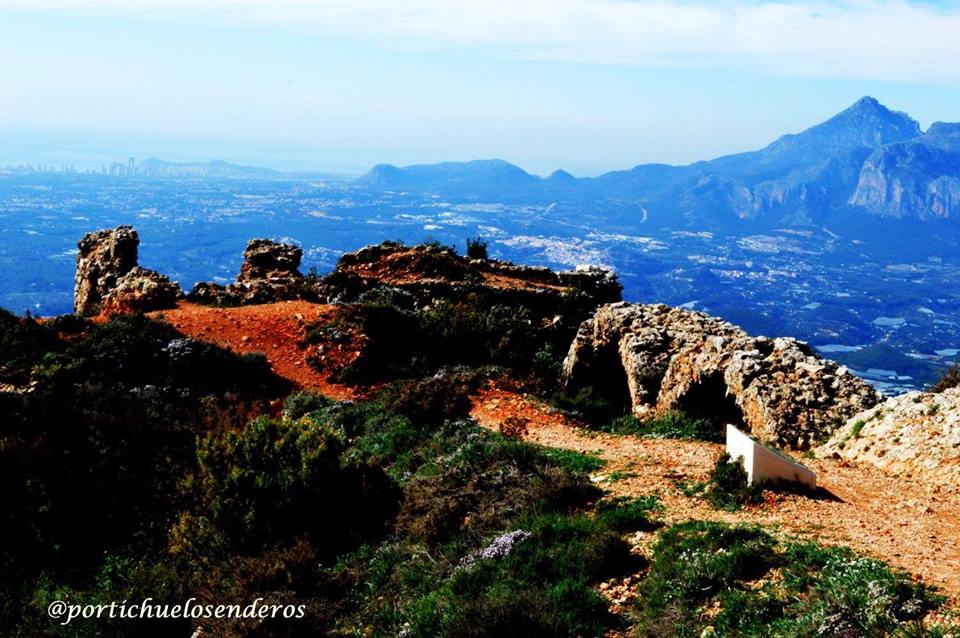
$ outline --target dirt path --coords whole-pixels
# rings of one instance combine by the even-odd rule
[[[646,439],[632,436],[610,435],[586,431],[560,414],[523,397],[490,388],[477,397],[473,415],[481,424],[495,429],[508,415],[531,418],[527,440],[538,444],[596,454],[608,463],[593,479],[615,496],[659,495],[665,507],[662,517],[666,524],[693,519],[763,524],[787,534],[815,539],[825,543],[847,545],[861,553],[881,559],[943,589],[955,607],[960,601],[960,495],[917,482],[894,479],[871,467],[855,467],[829,460],[804,460],[818,475],[818,480],[827,492],[820,499],[791,494],[768,494],[765,504],[734,513],[717,511],[698,498],[685,497],[676,485],[679,480],[704,481],[723,446],[703,442]],[[641,535],[635,541],[641,545],[647,540]]]

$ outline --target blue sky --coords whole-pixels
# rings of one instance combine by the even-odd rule
[[[934,120],[960,120],[960,6],[951,2],[722,2],[622,0],[393,0],[208,0],[0,0],[0,162],[71,162],[85,167],[129,155],[191,160],[216,158],[281,167],[359,172],[378,162],[409,163],[500,157],[542,174],[563,167],[580,176],[655,161],[683,163],[763,146],[778,135],[811,126],[867,94],[916,117],[924,127]]]

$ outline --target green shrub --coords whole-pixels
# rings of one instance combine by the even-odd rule
[[[960,363],[954,362],[934,385],[930,389],[931,392],[938,393],[948,389],[960,386]]]
[[[344,444],[334,431],[311,421],[280,421],[259,417],[241,432],[207,437],[198,448],[198,472],[183,488],[196,496],[197,505],[178,522],[177,541],[191,551],[209,552],[211,548],[199,546],[206,541],[227,546],[237,553],[255,552],[267,543],[286,542],[303,535],[323,555],[333,555],[385,530],[385,523],[396,509],[397,490],[380,469],[364,465],[340,465]]]
[[[492,550],[503,535],[491,539],[479,556],[471,557],[467,567],[455,570],[449,582],[424,600],[428,604],[417,606],[406,631],[411,636],[490,636],[600,636],[618,623],[611,615],[606,603],[591,586],[606,578],[624,573],[637,567],[627,544],[615,533],[588,517],[551,514],[525,520],[514,534],[521,533],[523,540],[500,552]]]
[[[599,492],[585,477],[554,466],[540,450],[525,444],[508,440],[496,435],[477,432],[444,458],[442,465],[427,473],[422,472],[412,479],[406,489],[406,496],[397,520],[397,530],[428,543],[446,542],[465,531],[480,536],[496,530],[504,521],[528,511],[571,511],[596,497]]]
[[[667,528],[653,547],[651,566],[639,587],[636,605],[637,635],[661,638],[714,636],[753,638],[805,638],[811,636],[882,638],[910,629],[929,611],[940,606],[944,599],[879,561],[858,557],[846,548],[829,548],[807,542],[777,542],[767,533],[755,527],[732,527],[721,523],[689,522]]]
[[[468,258],[473,259],[488,260],[488,242],[481,237],[474,238],[467,238],[466,242],[467,248],[466,254]]]
[[[748,478],[741,459],[733,460],[726,452],[716,462],[714,468],[711,472],[706,493],[706,497],[709,503],[718,509],[735,510],[747,505],[756,504],[762,502],[763,488],[759,485],[748,485]]]
[[[652,495],[638,498],[617,497],[604,499],[598,502],[596,506],[596,516],[602,524],[618,532],[628,532],[642,530],[648,531],[655,528],[659,525],[650,518],[652,514],[661,511],[663,507],[658,498]]]
[[[645,419],[641,419],[631,415],[616,418],[608,423],[592,426],[596,429],[616,434],[625,434],[652,438],[694,440],[713,442],[722,442],[724,438],[724,431],[708,420],[692,418],[679,411],[672,411],[661,415]]]
[[[476,380],[470,375],[445,372],[426,379],[397,381],[389,385],[381,391],[380,398],[391,411],[405,416],[414,422],[426,425],[438,424],[444,421],[467,418],[472,407],[471,390],[476,388]]]
[[[307,391],[292,393],[284,401],[283,412],[284,418],[295,420],[300,418],[310,413],[326,409],[330,407],[333,403],[330,399],[315,392]]]

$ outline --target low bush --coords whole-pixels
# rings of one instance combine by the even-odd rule
[[[292,393],[284,400],[283,409],[283,416],[288,419],[296,420],[310,413],[322,410],[329,408],[333,405],[333,401],[326,397],[315,392],[306,391]]]
[[[333,555],[364,539],[385,531],[384,521],[390,519],[397,506],[398,490],[379,468],[360,464],[340,464],[345,445],[334,430],[310,421],[282,421],[262,417],[255,420],[241,432],[207,437],[198,448],[198,472],[184,484],[184,491],[193,495],[198,503],[179,521],[174,543],[190,549],[207,540],[225,544],[235,552],[248,553],[268,543],[282,543],[304,536],[319,553]]]
[[[748,478],[741,459],[733,459],[726,453],[718,458],[713,469],[710,474],[705,494],[707,501],[716,508],[733,511],[741,508],[746,505],[756,504],[762,502],[763,492],[763,487],[759,485],[748,485]]]
[[[637,498],[616,497],[604,499],[598,502],[595,509],[597,518],[606,526],[618,532],[647,531],[654,529],[660,525],[651,518],[652,514],[662,511],[663,507],[656,495]]]
[[[636,607],[637,635],[661,638],[710,636],[754,638],[768,637],[803,638],[810,636],[884,638],[912,628],[929,611],[937,608],[945,601],[924,585],[876,560],[857,557],[845,548],[828,548],[809,542],[778,542],[759,528],[731,526],[719,523],[694,522],[678,524],[664,531],[653,548],[650,569],[639,587]]]
[[[930,391],[935,393],[939,393],[951,388],[954,388],[960,386],[960,364],[954,362],[950,367],[931,388]]]
[[[379,396],[389,410],[405,416],[414,422],[429,425],[439,424],[447,420],[455,420],[468,418],[472,406],[471,392],[479,383],[477,375],[447,371],[422,379],[397,381],[389,385],[381,391]]]
[[[488,260],[488,242],[481,237],[474,238],[467,238],[466,243],[467,248],[466,253],[468,258],[473,259]]]
[[[713,442],[724,442],[724,430],[707,420],[690,417],[680,411],[673,411],[645,419],[641,419],[631,415],[616,418],[608,423],[592,426],[598,430],[618,434],[626,434],[650,438],[695,440]]]

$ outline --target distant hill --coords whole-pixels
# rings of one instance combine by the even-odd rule
[[[352,183],[357,186],[390,190],[437,190],[446,192],[459,191],[471,191],[495,189],[510,189],[538,185],[542,180],[538,177],[530,174],[518,167],[502,160],[495,159],[464,162],[449,162],[401,167],[388,164],[378,165]]]
[[[338,176],[319,172],[285,172],[263,167],[234,164],[218,160],[206,162],[171,162],[155,158],[149,158],[140,162],[137,168],[138,175],[149,177],[175,177],[267,179],[290,178],[327,179],[338,178]]]
[[[492,160],[399,167],[381,164],[352,183],[353,187],[483,197],[496,194],[504,198],[524,197],[532,201],[611,200],[634,203],[645,211],[649,222],[665,226],[723,227],[729,225],[791,226],[821,225],[833,216],[868,213],[925,220],[955,216],[960,208],[960,125],[937,123],[924,133],[917,122],[906,114],[888,109],[874,98],[866,96],[833,117],[799,133],[782,136],[762,149],[682,166],[646,164],[592,178],[577,178],[562,169],[543,179],[501,160]]]

